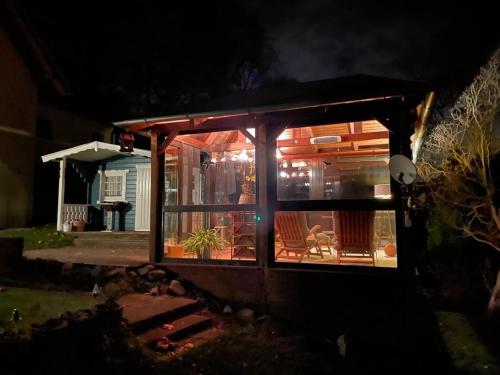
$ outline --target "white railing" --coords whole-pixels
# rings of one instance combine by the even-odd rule
[[[74,220],[82,220],[87,222],[88,218],[88,206],[90,205],[84,204],[63,204],[63,222],[67,222],[69,223]]]

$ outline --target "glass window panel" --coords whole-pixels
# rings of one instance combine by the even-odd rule
[[[201,262],[208,260],[225,261],[231,260],[256,261],[256,221],[255,212],[249,211],[238,211],[234,212],[166,212],[164,218],[164,257],[169,258],[183,258],[199,260]],[[207,236],[220,243],[220,248],[201,247],[194,245],[205,240]],[[205,230],[213,230],[214,233],[202,232]],[[186,244],[186,240],[191,241]]]
[[[353,265],[392,268],[397,268],[395,211],[277,211],[275,215],[275,254],[277,262],[308,263],[327,265]]]
[[[165,152],[165,205],[172,205],[229,204],[255,203],[256,174],[255,169],[255,149],[253,144],[241,131],[235,130],[185,135],[177,136]]]
[[[390,175],[388,167],[389,157],[389,135],[387,129],[376,121],[364,121],[366,122],[347,123],[298,128],[285,130],[277,139],[278,175],[278,200],[322,200],[345,199],[376,199],[376,185],[390,185]],[[390,198],[390,194],[384,198]]]
[[[105,178],[105,182],[104,193],[105,197],[118,197],[122,195],[122,177],[120,176],[108,176],[106,177]]]

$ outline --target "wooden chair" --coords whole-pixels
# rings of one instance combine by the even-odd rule
[[[276,255],[276,261],[283,252],[286,252],[287,256],[291,253],[295,253],[298,257],[300,263],[307,254],[308,257],[313,254],[320,255],[323,259],[323,255],[317,239],[316,235],[320,228],[320,225],[314,225],[311,229],[307,229],[307,225],[304,223],[305,217],[301,220],[301,213],[293,211],[288,211],[284,212],[275,212],[275,225],[281,245],[280,251]],[[316,253],[311,252],[312,248],[316,249]]]
[[[373,232],[375,213],[374,211],[336,211],[334,214],[335,222],[336,242],[337,260],[340,265],[342,258],[357,258],[357,260],[367,260],[369,264],[375,266],[375,256],[374,237]]]

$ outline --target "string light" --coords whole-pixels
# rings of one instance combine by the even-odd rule
[[[245,149],[243,149],[239,155],[239,159],[243,161],[247,161],[249,158],[249,157]]]

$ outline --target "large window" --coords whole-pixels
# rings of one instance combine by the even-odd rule
[[[191,259],[199,261],[256,261],[256,217],[254,211],[225,211],[211,212],[166,212],[164,217],[165,223],[165,235],[164,256],[168,258],[176,258]],[[198,246],[199,243],[214,243],[214,246]]]
[[[357,265],[396,268],[397,264],[395,212],[390,210],[368,211],[357,211],[275,211],[275,258],[278,263],[308,263],[328,265]]]
[[[177,136],[167,149],[165,155],[164,246],[164,256],[169,259],[180,259],[199,262],[240,261],[256,261],[256,191],[255,148],[253,142],[253,129],[201,133]],[[197,248],[197,241],[206,241],[215,245],[204,248]]]
[[[397,268],[395,205],[391,192],[389,167],[389,132],[379,121],[366,121],[303,127],[286,129],[276,139],[277,193],[274,216],[274,262],[278,264],[289,264],[341,265]]]
[[[256,184],[255,163],[255,148],[252,142],[241,131],[235,130],[178,136],[166,152],[166,168],[165,189],[167,205],[215,205],[255,203],[255,188]]]
[[[305,127],[285,130],[278,138],[277,143],[278,171],[278,199],[283,201],[306,200],[372,199],[376,197],[375,186],[380,185],[389,185],[390,177],[388,166],[389,158],[389,137],[387,129],[376,121],[361,122]]]

